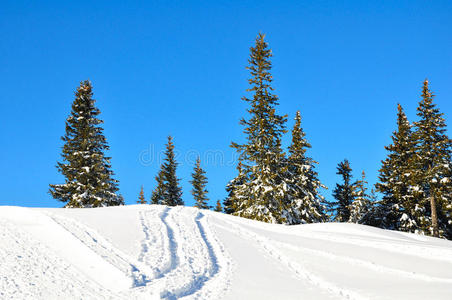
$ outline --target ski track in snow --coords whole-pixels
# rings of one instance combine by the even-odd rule
[[[10,241],[7,247],[0,247],[0,256],[1,260],[0,269],[0,299],[116,299],[117,297],[109,291],[103,288],[79,273],[77,269],[67,262],[59,258],[52,250],[33,238],[30,234],[19,229],[15,226],[0,219],[0,239],[3,241]],[[83,285],[83,289],[79,288]]]
[[[448,283],[452,284],[452,279],[448,278],[444,278],[406,271],[370,262],[360,259],[338,255],[328,251],[311,249],[306,247],[298,246],[273,240],[272,243],[280,247],[295,251],[302,252],[309,255],[313,255],[335,261],[341,261],[347,264],[352,265],[364,267],[381,273],[390,274],[398,276],[403,276],[408,278],[430,282],[437,282]]]
[[[149,282],[152,277],[152,271],[147,267],[141,264],[123,253],[106,240],[94,230],[79,222],[69,218],[57,216],[53,213],[48,215],[58,224],[73,235],[94,252],[100,256],[105,260],[127,275],[132,278],[132,287],[142,286]]]
[[[255,241],[260,248],[271,257],[281,263],[297,277],[302,280],[306,280],[315,286],[341,298],[353,300],[364,300],[369,299],[355,291],[338,286],[311,272],[298,263],[294,262],[275,247],[271,245],[270,239],[269,239],[250,230],[224,219],[221,220],[230,225],[229,227],[216,224],[218,226],[224,229],[237,234],[249,240]]]
[[[111,240],[102,234],[105,223],[100,227],[95,222],[92,228],[83,221],[83,214],[66,215],[57,210],[39,210],[29,214],[39,220],[40,216],[49,220],[48,228],[65,229],[64,233],[76,239],[82,250],[86,248],[102,263],[106,262],[104,270],[119,271],[120,276],[110,278],[123,278],[121,288],[114,290],[115,286],[108,281],[92,282],[82,272],[93,272],[86,268],[82,269],[60,257],[46,244],[34,238],[26,228],[18,227],[9,218],[0,219],[0,240],[8,242],[9,247],[0,247],[0,299],[169,299],[221,299],[232,287],[235,264],[215,229],[227,231],[248,242],[249,247],[254,247],[270,261],[279,265],[291,276],[322,294],[338,299],[363,300],[374,297],[365,291],[325,274],[314,264],[318,261],[354,267],[361,272],[372,272],[396,279],[410,280],[434,287],[441,283],[443,287],[452,286],[452,279],[447,272],[435,272],[427,268],[426,273],[404,270],[388,265],[367,260],[365,256],[358,257],[330,248],[321,248],[325,245],[358,246],[360,250],[377,249],[388,255],[405,255],[449,263],[452,259],[452,248],[440,243],[429,244],[429,240],[417,240],[413,237],[384,232],[370,231],[357,227],[333,227],[335,231],[319,231],[317,227],[284,227],[256,222],[194,208],[157,206],[134,206],[125,212],[134,223],[130,230],[140,230],[129,240],[136,245],[133,256],[114,245],[115,237]],[[122,247],[127,239],[122,239]],[[126,287],[130,278],[130,288]]]
[[[181,207],[170,208],[166,207],[162,210],[141,210],[137,212],[144,237],[140,244],[141,248],[137,261],[133,259],[116,248],[93,229],[71,218],[51,213],[46,213],[49,217],[79,240],[94,252],[131,278],[132,298],[140,298],[152,291],[160,290],[160,297],[164,299],[219,299],[229,287],[232,270],[232,262],[223,246],[207,224],[208,217],[198,210],[192,209],[188,210]],[[122,291],[122,297],[127,296],[128,291]]]
[[[171,209],[168,215],[169,217],[166,223],[171,230],[169,235],[174,241],[172,244],[174,248],[172,253],[177,255],[177,267],[170,271],[163,279],[166,287],[160,294],[163,299],[177,299],[181,298],[192,299],[211,299],[220,298],[222,294],[229,284],[229,273],[230,269],[226,254],[219,242],[207,228],[203,223],[204,215],[196,209],[192,209],[188,210],[181,207],[177,207]]]

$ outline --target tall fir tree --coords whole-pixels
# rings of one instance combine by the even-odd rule
[[[235,192],[235,190],[243,185],[246,181],[246,179],[244,175],[242,167],[242,164],[239,160],[237,167],[237,171],[238,175],[232,180],[227,184],[226,189],[228,195],[224,201],[223,204],[224,208],[224,212],[227,214],[233,214],[236,210],[236,204],[234,203],[239,203],[241,200]]]
[[[190,182],[193,187],[191,192],[194,198],[195,202],[194,206],[200,209],[209,209],[207,193],[208,193],[207,188],[206,190],[207,178],[205,175],[205,171],[201,168],[201,162],[198,156],[194,170],[192,174],[192,179]]]
[[[143,185],[142,184],[141,188],[137,202],[137,204],[145,204],[147,203],[144,195]]]
[[[436,237],[444,236],[452,239],[452,187],[451,172],[452,168],[451,157],[451,142],[446,133],[446,124],[442,114],[433,102],[434,97],[433,93],[429,90],[429,81],[425,80],[423,86],[421,97],[417,111],[419,121],[415,122],[416,130],[414,134],[416,142],[418,146],[416,165],[418,171],[416,178],[417,188],[422,192],[424,204],[431,221],[424,230]]]
[[[156,183],[157,184],[155,188],[152,192],[151,199],[151,204],[163,204],[165,195],[165,187],[163,174],[164,174],[162,170],[163,166],[161,166],[161,169],[155,177]]]
[[[325,212],[324,198],[319,192],[319,188],[327,188],[319,181],[315,166],[316,162],[311,158],[306,156],[306,152],[311,146],[306,139],[305,134],[301,126],[301,116],[298,110],[295,119],[295,124],[292,131],[292,142],[289,148],[288,167],[286,178],[288,198],[286,219],[288,224],[310,223],[323,222],[327,220],[327,216]]]
[[[248,69],[251,75],[249,82],[251,86],[247,91],[253,94],[251,98],[245,97],[241,98],[251,106],[247,110],[250,115],[249,119],[243,118],[239,123],[244,126],[244,132],[246,136],[246,143],[240,144],[232,142],[231,146],[237,150],[240,155],[240,159],[242,163],[243,175],[246,180],[243,184],[234,188],[236,210],[234,214],[244,217],[272,223],[283,223],[287,221],[283,215],[285,209],[284,205],[286,200],[284,190],[285,186],[284,177],[286,171],[284,165],[284,154],[281,148],[281,137],[285,131],[286,116],[281,116],[276,113],[276,107],[278,103],[278,97],[272,93],[274,89],[271,87],[272,77],[270,71],[272,66],[270,60],[272,53],[264,39],[265,35],[259,34],[256,39],[255,46],[250,48],[250,56]]]
[[[219,212],[223,212],[223,210],[220,200],[217,200],[216,205],[214,209],[214,211]]]
[[[348,221],[352,223],[362,224],[366,224],[366,222],[369,218],[369,214],[371,213],[372,205],[370,198],[367,192],[367,186],[368,182],[366,180],[365,173],[366,172],[362,171],[361,179],[355,182],[355,187],[353,201],[350,206],[350,217]]]
[[[418,232],[422,226],[426,221],[425,216],[425,210],[423,206],[419,204],[419,194],[413,184],[416,172],[416,168],[414,164],[416,157],[416,143],[413,138],[412,127],[407,118],[403,110],[402,106],[398,103],[397,122],[397,130],[392,133],[392,144],[384,148],[389,152],[387,158],[382,162],[382,166],[379,171],[379,182],[375,185],[378,192],[382,193],[383,197],[380,203],[380,212],[381,222],[380,227],[384,228],[409,232]]]
[[[333,202],[332,206],[335,210],[335,215],[334,219],[339,222],[348,222],[350,218],[350,206],[354,200],[355,194],[355,186],[352,182],[352,170],[349,162],[346,158],[344,161],[339,163],[337,169],[337,174],[341,176],[343,183],[341,184],[337,183],[335,188],[333,192],[333,196],[337,201]]]
[[[90,81],[83,81],[77,89],[70,116],[66,119],[66,134],[61,138],[65,143],[62,150],[62,154],[63,161],[57,163],[57,169],[65,178],[65,184],[51,184],[49,191],[53,198],[66,203],[64,207],[92,207],[111,206],[124,204],[123,198],[117,194],[118,188],[118,181],[112,178],[114,174],[111,168],[110,161],[110,157],[105,156],[105,151],[109,149],[108,145],[101,126],[100,125],[104,122],[98,118],[100,111],[95,105],[95,101],[93,98],[92,86]]]
[[[175,158],[174,147],[171,136],[169,136],[166,148],[164,162],[161,166],[161,169],[158,174],[156,178],[157,182],[157,186],[153,193],[152,203],[159,204],[170,206],[184,205],[182,198],[182,189],[179,185],[179,180],[176,175],[177,163]]]

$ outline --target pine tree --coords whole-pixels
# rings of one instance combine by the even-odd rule
[[[219,212],[223,212],[223,210],[220,200],[217,200],[216,205],[214,211]]]
[[[365,173],[363,170],[361,179],[355,182],[355,188],[354,192],[353,201],[350,206],[350,217],[348,222],[360,224],[365,224],[368,216],[371,212],[372,205],[371,204],[370,197],[367,193],[367,186],[368,182],[365,179]]]
[[[381,201],[377,198],[376,190],[372,187],[369,197],[370,204],[369,211],[363,218],[361,224],[377,227],[382,227],[381,223],[382,224],[384,216],[382,209],[382,207],[380,204]]]
[[[77,89],[75,93],[75,99],[72,105],[71,113],[66,122],[66,134],[61,138],[65,143],[62,150],[62,154],[63,162],[57,162],[57,170],[65,176],[65,184],[51,184],[49,191],[52,197],[66,203],[65,207],[92,207],[111,206],[124,204],[123,198],[117,195],[118,187],[118,181],[112,178],[114,174],[111,169],[110,160],[104,153],[109,147],[100,125],[104,122],[98,118],[100,111],[95,105],[95,101],[93,97],[91,81],[83,81]]]
[[[311,146],[306,139],[301,124],[301,116],[299,111],[296,112],[295,123],[292,133],[292,142],[289,148],[288,167],[286,178],[288,198],[286,219],[288,224],[310,223],[323,222],[327,220],[325,212],[325,208],[323,204],[325,198],[319,192],[319,188],[327,188],[319,181],[315,166],[316,162],[311,158],[306,156],[306,152]]]
[[[422,91],[422,98],[417,109],[417,114],[420,120],[415,122],[416,130],[414,135],[418,146],[416,166],[419,171],[416,175],[416,186],[422,193],[427,213],[431,221],[424,229],[427,233],[430,232],[434,236],[444,236],[452,238],[452,190],[451,171],[452,167],[451,158],[451,142],[446,133],[446,124],[442,114],[433,102],[434,97],[433,93],[429,90],[429,81],[425,79]]]
[[[155,178],[157,184],[156,188],[152,191],[151,200],[151,204],[161,204],[164,202],[165,196],[165,187],[163,175],[163,171],[161,170],[160,170]],[[162,170],[163,166],[161,166]]]
[[[194,198],[195,202],[194,206],[200,209],[209,209],[208,202],[206,186],[207,182],[207,177],[205,176],[205,172],[201,167],[200,159],[198,156],[194,170],[192,174],[192,180],[189,182],[192,184],[193,188],[191,192]]]
[[[254,93],[251,98],[243,97],[242,99],[250,105],[248,111],[250,115],[249,119],[243,118],[239,123],[245,127],[246,140],[244,144],[233,143],[230,145],[238,151],[242,165],[242,176],[247,179],[243,184],[234,187],[235,201],[235,209],[234,214],[244,217],[274,223],[286,223],[283,213],[286,200],[284,189],[285,185],[284,176],[286,171],[284,165],[284,154],[281,148],[281,137],[285,130],[286,116],[281,116],[276,113],[276,107],[278,103],[278,97],[272,93],[273,89],[270,85],[272,81],[270,60],[272,53],[264,39],[264,34],[259,34],[256,39],[255,46],[250,49],[249,69],[251,76],[249,82],[251,86],[247,91]]]
[[[236,203],[239,203],[241,200],[235,192],[235,190],[243,186],[247,180],[246,179],[244,175],[242,167],[242,163],[239,161],[237,166],[237,170],[238,174],[235,178],[228,183],[226,187],[226,191],[228,192],[228,195],[224,201],[223,200],[224,212],[227,214],[233,214],[236,210]]]
[[[413,163],[416,156],[416,143],[413,138],[411,126],[403,110],[402,106],[398,103],[397,124],[397,130],[393,132],[391,145],[384,147],[389,152],[388,157],[382,162],[382,166],[379,171],[379,182],[375,185],[377,190],[384,195],[380,204],[382,217],[380,226],[387,229],[400,230],[410,232],[417,232],[421,225],[425,221],[423,216],[425,212],[423,208],[418,202],[419,198],[416,189],[413,189],[413,181],[416,171],[416,169]]]
[[[147,203],[145,199],[143,187],[142,185],[141,188],[137,202],[137,204],[145,204]]]
[[[347,222],[350,218],[350,206],[354,199],[354,193],[355,187],[352,181],[352,170],[349,163],[347,159],[343,160],[345,161],[339,163],[337,169],[338,170],[336,174],[341,175],[344,184],[336,184],[336,188],[333,192],[333,196],[337,201],[332,203],[332,205],[335,209],[336,213],[334,219],[339,222]]]
[[[158,183],[157,188],[154,192],[153,197],[154,195],[156,199],[160,199],[159,204],[171,206],[185,205],[182,199],[182,190],[179,184],[179,180],[176,175],[176,170],[178,164],[175,159],[174,146],[171,136],[168,136],[168,141],[166,145],[165,158],[160,171],[156,178]]]

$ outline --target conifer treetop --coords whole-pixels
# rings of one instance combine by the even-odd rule
[[[105,151],[109,149],[105,136],[103,134],[103,128],[99,125],[104,122],[98,118],[100,111],[95,105],[95,101],[93,98],[92,86],[90,81],[86,80],[80,83],[76,90],[71,112],[70,116],[66,119],[66,134],[61,138],[65,143],[62,150],[62,155],[63,161],[57,163],[57,168],[65,178],[65,183],[50,185],[49,191],[54,198],[66,203],[65,207],[94,207],[116,205],[123,204],[123,198],[117,195],[118,187],[118,181],[112,178],[114,174],[111,168],[110,161],[110,157],[105,156]]]
[[[198,156],[194,170],[192,174],[192,179],[190,182],[193,187],[191,191],[195,201],[195,207],[202,209],[209,209],[207,194],[208,192],[206,188],[207,181],[207,177],[205,175],[205,171],[201,167],[201,162]]]

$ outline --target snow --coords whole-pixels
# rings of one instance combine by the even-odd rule
[[[188,207],[169,207],[158,205],[132,205],[119,207],[75,209],[0,207],[0,299],[242,299],[450,299],[452,288],[452,242],[413,234],[384,230],[362,225],[342,223],[325,223],[290,226],[263,223],[205,210]]]

